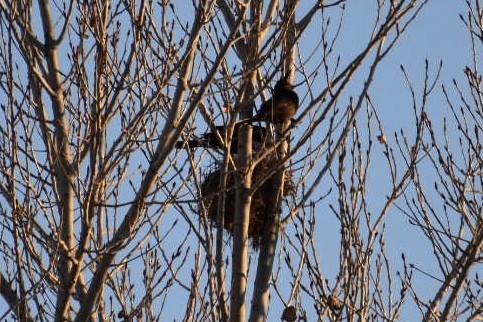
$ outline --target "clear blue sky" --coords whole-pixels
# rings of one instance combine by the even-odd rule
[[[425,60],[429,60],[434,75],[441,59],[443,63],[443,70],[435,92],[429,102],[428,111],[436,128],[441,128],[437,123],[442,121],[443,111],[447,112],[445,101],[442,95],[441,84],[450,85],[453,78],[463,79],[463,71],[466,65],[471,65],[471,56],[468,34],[458,15],[467,13],[464,1],[441,0],[431,2],[411,25],[396,47],[385,59],[378,70],[378,74],[370,92],[372,98],[378,109],[379,117],[383,120],[385,133],[390,143],[395,144],[394,133],[403,128],[410,137],[414,137],[414,122],[411,96],[400,67],[402,65],[406,68],[417,91],[421,91],[423,85]],[[404,252],[409,262],[416,263],[418,267],[431,273],[435,272],[436,264],[432,255],[430,246],[419,230],[409,224],[406,217],[393,208],[386,224],[388,255],[394,270],[402,270],[401,253]],[[349,1],[345,26],[341,35],[337,53],[350,59],[364,46],[372,27],[373,12],[375,1]],[[321,259],[324,264],[325,273],[331,287],[339,271],[338,261],[339,255],[339,238],[338,223],[323,204],[318,210],[318,234],[317,238]],[[376,142],[374,150],[368,188],[370,209],[376,213],[380,211],[389,187],[387,165],[383,158],[377,157],[378,153],[382,156],[383,150]],[[428,299],[438,285],[426,277],[416,273],[414,280],[420,284],[420,294],[423,299]],[[408,305],[401,321],[415,321],[421,319],[419,310],[413,305]],[[282,309],[274,305],[272,309],[273,314],[268,321],[275,321]],[[346,95],[357,95],[361,82],[354,84],[353,92],[349,91]],[[431,174],[425,178],[429,186],[433,184],[434,178]],[[318,195],[322,195],[328,189],[321,184]],[[307,46],[312,47],[310,32],[307,38]],[[304,38],[299,46],[304,50]],[[334,204],[336,200],[328,200]]]

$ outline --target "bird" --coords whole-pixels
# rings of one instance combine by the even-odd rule
[[[292,322],[296,320],[297,318],[297,311],[295,307],[293,306],[287,306],[284,310],[281,318],[283,321]]]
[[[290,122],[298,109],[299,99],[297,93],[292,90],[293,86],[289,81],[290,73],[279,80],[274,87],[273,96],[268,100],[262,103],[257,114],[251,118],[241,121],[245,123],[256,121],[264,121],[276,124]]]
[[[217,132],[221,137],[221,139],[225,139],[226,127],[224,126],[215,126],[213,131],[207,133],[198,138],[186,141],[179,141],[175,143],[175,148],[180,149],[184,147],[193,148],[202,147],[214,149],[224,149],[226,145],[221,141],[219,139]],[[252,142],[256,145],[261,145],[264,141],[267,135],[267,129],[261,126],[253,126],[252,137]],[[231,153],[237,154],[238,150],[238,132],[240,128],[243,124],[239,122],[234,125],[234,129],[231,143],[230,148]]]

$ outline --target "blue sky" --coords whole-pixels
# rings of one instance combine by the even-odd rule
[[[457,15],[466,13],[465,1],[443,0],[434,0],[428,5],[402,38],[397,46],[385,59],[379,68],[370,93],[384,124],[384,132],[390,143],[394,144],[394,133],[403,128],[411,136],[414,130],[412,102],[400,65],[406,68],[417,91],[422,87],[425,60],[428,59],[435,72],[440,61],[443,60],[443,70],[436,89],[428,104],[428,111],[437,129],[446,111],[446,104],[441,91],[441,84],[450,85],[453,78],[462,80],[464,67],[471,64],[471,54],[467,31]],[[401,268],[400,253],[405,252],[409,262],[417,263],[420,268],[432,271],[435,267],[427,242],[416,228],[408,224],[407,218],[393,209],[386,223],[388,253],[392,262],[394,271]],[[371,30],[375,1],[352,0],[347,3],[348,10],[343,29],[337,46],[336,55],[341,55],[343,61],[348,61],[363,48]],[[332,193],[332,196],[317,206],[317,218],[318,226],[316,240],[326,276],[331,287],[339,271],[338,261],[340,236],[338,222],[329,210],[328,205],[337,203],[336,194]],[[377,213],[384,201],[389,187],[387,180],[387,166],[382,156],[383,148],[375,143],[368,187],[370,207]],[[175,292],[169,295],[165,319],[169,321],[180,316],[186,305],[172,300],[178,298]],[[424,299],[428,299],[436,284],[420,274],[417,278]],[[273,305],[270,311],[269,321],[278,321],[282,306],[276,294],[272,293]],[[356,80],[349,88],[341,101],[342,107],[351,95],[357,95],[361,85],[361,77],[355,76]],[[400,321],[412,321],[420,319],[420,313],[413,305],[409,305]],[[306,50],[313,46],[311,33],[301,39],[299,46],[302,56],[307,54]],[[334,183],[326,177],[313,196],[314,199],[325,194],[329,186]],[[174,235],[164,246],[175,249],[185,234]],[[166,221],[180,219],[180,214],[172,209],[161,230],[167,230]],[[184,281],[189,281],[191,265],[186,265],[182,271]],[[300,75],[296,75],[296,82],[300,83],[299,94],[306,91]],[[289,285],[281,283],[282,297],[288,296]],[[256,269],[256,255],[251,251],[252,259],[251,273]],[[296,141],[301,129],[296,129],[293,134]],[[427,178],[429,185],[434,180],[430,174]],[[182,291],[182,298],[186,299],[186,292]],[[132,275],[141,274],[141,269]],[[177,2],[176,7],[183,6]],[[169,306],[177,306],[175,310]],[[253,277],[249,284],[253,284]]]

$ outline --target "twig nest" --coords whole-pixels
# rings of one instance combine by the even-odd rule
[[[270,189],[269,179],[267,180],[253,193],[250,210],[248,234],[252,241],[254,247],[259,246],[263,232],[265,214],[268,206],[271,209],[276,206],[268,204]],[[221,197],[222,187],[220,186],[221,170],[215,169],[206,176],[201,186],[201,190],[203,205],[207,212],[207,216],[214,224],[218,228],[217,218],[219,209],[219,198]],[[233,173],[228,173],[226,187],[222,190],[225,194],[225,202],[221,211],[224,212],[224,223],[223,228],[231,234],[233,233],[233,228],[235,208],[235,179]],[[264,178],[271,169],[273,162],[270,160],[265,160],[256,165],[252,176],[254,185],[260,179]],[[284,182],[283,193],[284,197],[294,192],[294,186],[291,173],[286,171],[284,175]]]

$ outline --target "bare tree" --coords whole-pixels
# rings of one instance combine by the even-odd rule
[[[428,98],[438,90],[438,69],[433,75],[429,61],[420,97],[408,71],[402,69],[414,102],[416,136],[410,137],[401,129],[390,143],[371,90],[381,64],[430,0],[375,1],[372,31],[359,51],[341,56],[337,45],[350,22],[344,17],[351,3],[343,0],[302,2],[298,0],[244,1],[231,0],[179,2],[163,1],[0,1],[0,74],[1,102],[0,141],[1,241],[0,294],[8,309],[0,309],[0,320],[10,318],[21,321],[154,321],[172,319],[194,321],[264,321],[270,316],[287,320],[398,320],[406,306],[418,307],[424,320],[476,319],[482,315],[481,282],[475,269],[482,264],[481,157],[482,86],[478,63],[481,59],[482,11],[477,0],[468,4],[468,15],[461,17],[470,34],[475,63],[465,69],[467,87],[443,85],[452,123],[459,127],[435,128],[426,109]],[[430,242],[439,274],[405,260],[397,274],[385,247],[387,217],[394,211],[405,214]],[[278,79],[289,74],[301,101],[295,120],[282,124],[260,123],[268,134],[259,143],[252,125],[236,126],[238,120],[250,118]],[[338,277],[330,281],[323,273],[328,264],[316,241],[321,209],[329,209],[336,230],[340,230]],[[391,185],[379,210],[369,203],[369,184],[376,137],[383,150]],[[413,274],[423,274],[439,285],[433,299],[422,299]],[[186,142],[196,139],[210,131],[219,143],[217,147],[192,149]],[[433,171],[436,182],[425,182],[424,171]],[[284,312],[270,310],[274,302],[283,303]],[[450,139],[453,131],[459,134],[456,147]],[[309,37],[310,47],[300,46]]]
[[[407,77],[413,99],[416,122],[421,131],[421,140],[417,145],[407,146],[407,136],[402,134],[399,146],[406,156],[411,155],[418,159],[418,165],[412,175],[411,187],[405,194],[402,210],[408,217],[411,223],[420,229],[428,241],[437,266],[437,271],[428,272],[418,265],[406,264],[405,275],[410,280],[414,270],[426,274],[436,281],[437,291],[430,299],[422,299],[415,283],[408,283],[408,288],[419,309],[424,313],[423,321],[451,321],[461,319],[468,321],[476,321],[483,318],[482,280],[478,273],[481,269],[483,261],[483,210],[482,206],[483,186],[482,176],[483,164],[481,140],[483,113],[483,86],[480,66],[483,46],[483,11],[478,1],[467,3],[468,13],[459,17],[468,29],[473,62],[464,69],[464,78],[460,76],[454,79],[451,85],[442,84],[442,92],[447,104],[448,116],[441,117],[429,115],[426,110],[427,102],[437,83],[429,81],[428,62],[426,68],[426,78],[419,103],[412,85]],[[425,182],[422,177],[429,174],[435,177],[433,181]]]

